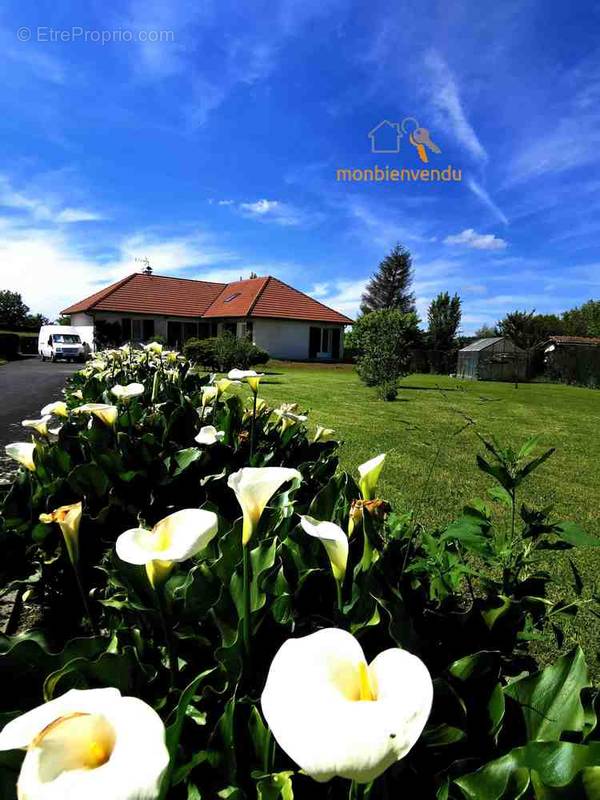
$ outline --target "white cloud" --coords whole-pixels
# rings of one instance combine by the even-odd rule
[[[353,280],[341,280],[329,282],[327,292],[318,296],[320,302],[354,319],[359,315],[361,298],[365,290],[369,278],[361,278]],[[313,294],[310,289],[306,289],[307,294]]]
[[[480,250],[501,250],[506,248],[508,243],[503,239],[492,234],[483,234],[477,233],[474,229],[469,228],[456,235],[449,235],[444,239],[444,243],[448,245],[464,245],[470,248]]]
[[[243,202],[238,204],[236,208],[242,216],[263,222],[267,222],[287,227],[304,225],[310,222],[315,222],[320,219],[320,215],[310,215],[291,205],[277,200],[271,200],[263,198],[253,202]]]
[[[507,225],[509,221],[503,211],[496,205],[487,191],[476,181],[472,178],[468,178],[467,183],[468,188],[487,206],[502,223]]]
[[[436,50],[430,50],[426,55],[424,60],[429,76],[430,101],[440,116],[440,124],[449,127],[456,138],[477,161],[484,162],[488,161],[488,155],[466,115],[455,78],[446,63]]]
[[[43,222],[62,223],[66,224],[101,220],[105,217],[99,213],[81,208],[71,207],[60,208],[63,204],[61,197],[56,193],[23,192],[14,188],[10,180],[5,176],[0,176],[0,206],[12,209],[38,221]]]

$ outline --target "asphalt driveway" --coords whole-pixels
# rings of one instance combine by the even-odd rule
[[[21,426],[21,421],[25,419],[39,418],[41,408],[48,403],[62,397],[61,391],[68,376],[78,369],[81,365],[62,362],[42,362],[36,357],[8,363],[0,367],[0,482],[4,473],[12,471],[8,468],[15,463],[5,458],[4,445],[16,441],[29,441],[31,433]]]

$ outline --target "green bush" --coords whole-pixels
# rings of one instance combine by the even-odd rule
[[[386,380],[377,386],[377,394],[380,399],[386,401],[392,401],[396,399],[398,394],[398,385],[396,380]]]
[[[209,369],[220,371],[227,371],[234,368],[247,369],[265,363],[269,358],[269,354],[256,346],[249,340],[245,338],[238,339],[228,332],[221,336],[207,339],[197,339],[193,338],[186,341],[183,351],[186,358]]]
[[[359,318],[355,324],[352,336],[352,343],[357,353],[357,371],[361,379],[369,386],[376,386],[396,379],[408,373],[410,358],[410,349],[418,343],[420,336],[417,315],[411,312],[406,314],[394,309],[371,312]]]

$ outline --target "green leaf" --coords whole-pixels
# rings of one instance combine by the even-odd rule
[[[600,752],[600,743],[581,745],[564,742],[532,742],[525,746],[515,749],[501,758],[491,762],[474,772],[459,778],[454,781],[468,800],[519,800],[532,782],[535,787],[535,797],[544,800],[598,800]],[[568,790],[561,793],[560,789]]]
[[[569,653],[559,658],[557,662],[541,671],[509,684],[505,689],[505,694],[520,704],[525,723],[528,739],[533,740],[553,741],[559,739],[565,731],[581,731],[585,723],[585,715],[580,695],[582,690],[590,685],[584,654],[580,647],[576,647]]]
[[[193,463],[199,460],[203,454],[199,448],[195,447],[178,450],[173,457],[176,467],[174,472],[174,476],[178,476],[188,468]]]
[[[67,480],[72,488],[78,496],[93,496],[102,497],[107,493],[110,483],[108,478],[103,470],[96,463],[87,463],[75,467],[69,475]]]
[[[497,598],[500,602],[500,605],[481,612],[484,620],[488,628],[492,630],[496,622],[509,612],[512,604],[511,598],[499,594]]]
[[[511,494],[505,490],[502,486],[498,485],[490,488],[487,491],[489,497],[493,500],[501,503],[510,508],[512,504]]]
[[[170,760],[168,768],[163,779],[159,800],[165,800],[170,786],[171,776],[175,765],[177,753],[183,725],[188,707],[202,682],[207,675],[215,670],[210,669],[201,673],[193,680],[188,685],[182,692],[176,709],[174,722],[167,728],[166,735],[166,743],[170,756]]]
[[[272,774],[264,777],[259,780],[257,784],[257,800],[294,800],[292,780],[293,771],[289,771]]]
[[[589,534],[582,530],[578,524],[570,521],[564,521],[553,525],[553,532],[563,541],[576,547],[582,546],[593,547],[600,547],[600,537]]]

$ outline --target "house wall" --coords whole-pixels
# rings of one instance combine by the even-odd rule
[[[285,359],[300,360],[308,359],[309,347],[309,335],[310,323],[292,320],[253,319],[253,338],[254,344],[266,350],[272,357]]]
[[[78,313],[70,315],[70,324],[77,329],[81,338],[82,342],[87,343],[92,352],[94,349],[94,322],[92,317],[85,313]]]
[[[340,331],[340,360],[343,355],[343,326],[337,326],[329,324],[323,324],[292,320],[275,320],[254,318],[253,323],[253,340],[254,344],[266,350],[272,357],[293,360],[307,360],[309,356],[309,332],[311,327],[333,328],[338,327]]]

